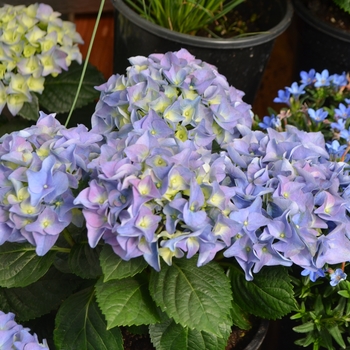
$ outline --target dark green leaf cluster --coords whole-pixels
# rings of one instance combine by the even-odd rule
[[[281,267],[263,269],[252,282],[246,281],[242,269],[232,261],[213,261],[201,267],[196,266],[197,257],[190,259],[176,259],[170,267],[163,262],[160,273],[151,269],[142,257],[125,261],[117,256],[109,245],[103,245],[93,249],[89,247],[88,243],[80,240],[71,247],[61,244],[42,257],[36,255],[34,248],[28,244],[6,243],[0,247],[0,309],[6,312],[15,312],[18,320],[22,322],[29,321],[47,314],[55,315],[55,328],[52,341],[52,349],[123,349],[123,339],[121,328],[146,325],[152,342],[157,350],[179,349],[198,350],[224,350],[233,324],[246,329],[250,327],[249,314],[272,319],[279,318],[296,309],[292,286],[287,271]]]
[[[349,13],[350,13],[350,0],[333,0],[335,4],[337,4],[340,8]]]
[[[54,112],[58,114],[63,114],[69,112],[73,104],[81,75],[83,70],[83,66],[73,61],[68,71],[65,71],[55,77],[51,76],[46,77],[44,85],[44,90],[42,94],[32,92],[32,102],[25,102],[17,117],[5,118],[0,118],[1,135],[7,132],[11,132],[15,130],[19,130],[29,126],[27,121],[31,122],[38,120],[40,110],[49,113]],[[88,63],[81,90],[80,91],[75,108],[79,109],[93,103],[95,108],[95,101],[99,96],[100,93],[94,87],[102,84],[105,80],[101,72],[97,70],[94,66]],[[90,111],[89,116],[93,112],[94,108]],[[18,119],[19,115],[24,119]]]
[[[305,335],[305,337],[296,341],[296,344],[305,347],[313,344],[313,350],[323,349],[324,348],[329,350],[340,349],[348,349],[350,346],[350,338],[346,336],[350,330],[350,282],[345,280],[341,282],[335,287],[331,287],[326,280],[311,282],[308,277],[293,281],[296,285],[295,289],[296,297],[300,303],[298,311],[292,317],[292,319],[300,321],[301,324],[293,328],[294,331]]]

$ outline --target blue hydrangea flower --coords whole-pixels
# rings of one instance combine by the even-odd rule
[[[2,195],[0,201],[0,227],[2,228],[0,236],[0,245],[7,241],[14,242],[28,242],[34,245],[38,255],[44,255],[56,242],[60,234],[70,223],[81,224],[81,220],[76,215],[77,211],[72,210],[78,207],[73,203],[74,197],[73,191],[78,188],[79,181],[88,173],[87,164],[99,150],[99,145],[95,142],[102,140],[102,136],[87,131],[86,127],[79,126],[68,130],[58,122],[53,114],[47,115],[42,112],[36,124],[28,128],[5,135],[0,139],[0,167],[4,176],[0,182],[0,191]]]
[[[11,312],[6,314],[2,311],[0,311],[0,345],[1,349],[6,350],[22,350],[26,349],[37,350],[50,350],[45,339],[44,338],[43,343],[39,343],[38,338],[36,334],[31,334],[29,329],[25,328],[21,325],[17,324],[15,320],[15,315]]]
[[[298,265],[313,278],[320,277],[325,266],[345,262],[350,252],[348,206],[350,179],[343,164],[331,161],[324,137],[320,132],[308,132],[289,126],[283,131],[273,129],[274,118],[265,118],[262,122],[267,131],[252,130],[252,115],[249,106],[242,101],[242,94],[228,85],[226,79],[213,67],[197,59],[185,50],[163,54],[133,57],[125,75],[115,75],[99,88],[101,96],[92,119],[92,133],[103,135],[99,150],[85,166],[90,173],[89,182],[79,193],[72,203],[81,208],[85,219],[89,244],[94,248],[101,240],[111,246],[114,252],[126,261],[141,256],[155,269],[159,271],[161,258],[171,266],[173,258],[191,258],[197,254],[197,266],[209,263],[220,250],[226,258],[235,258],[249,280],[265,266],[280,265],[285,266]],[[34,193],[33,211],[37,209],[34,204],[39,204],[52,194],[42,189],[42,184],[47,182],[49,190],[52,166],[49,159],[41,171],[39,166],[30,194]],[[294,104],[310,85],[294,84],[278,93],[280,101]],[[309,114],[319,121],[327,117],[326,110],[310,110]],[[38,220],[31,224],[41,234],[46,232],[41,218],[38,214]],[[19,159],[19,155],[13,151],[7,158]],[[45,211],[47,218],[54,222],[55,218]],[[310,71],[307,75],[311,79],[314,73]],[[32,204],[26,200],[22,205]],[[12,185],[6,182],[6,189]],[[24,150],[28,146],[20,144]]]

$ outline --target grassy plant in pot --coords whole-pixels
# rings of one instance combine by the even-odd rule
[[[348,58],[350,54],[350,8],[349,1],[345,0],[293,0],[293,4],[297,15],[298,33],[297,37],[296,66],[296,74],[303,70],[315,69],[320,72],[325,69],[335,72],[349,71],[350,67]],[[327,50],[323,49],[327,46]]]
[[[245,92],[245,101],[252,104],[276,38],[289,26],[292,16],[292,4],[286,0],[253,1],[249,0],[222,1],[165,1],[161,0],[151,1],[138,1],[112,0],[116,10],[115,21],[115,72],[123,72],[128,65],[128,58],[137,55],[148,55],[152,53],[173,51],[185,48],[196,56],[217,67],[221,73],[227,77],[229,83]]]

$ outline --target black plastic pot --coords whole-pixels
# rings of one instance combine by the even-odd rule
[[[259,24],[263,33],[252,36],[248,36],[235,39],[218,39],[195,36],[179,33],[154,24],[144,19],[127,6],[122,0],[112,0],[115,10],[115,30],[114,67],[115,73],[124,74],[127,66],[129,66],[128,58],[137,55],[147,56],[152,53],[164,53],[185,48],[197,58],[216,66],[221,74],[225,75],[231,85],[245,92],[244,100],[248,103],[252,104],[259,87],[262,77],[276,38],[286,30],[292,20],[293,8],[290,0],[255,0],[239,5],[241,9],[250,15],[253,11],[261,15]]]
[[[339,74],[345,71],[350,71],[350,32],[338,28],[327,22],[323,21],[312,12],[307,6],[306,2],[301,0],[293,0],[294,9],[297,16],[298,30],[296,61],[296,66],[295,73],[299,76],[299,72],[303,70],[307,71],[313,68],[319,73],[324,69],[328,69],[331,74],[335,73]]]
[[[246,350],[256,350],[260,349],[261,345],[262,345],[268,331],[269,323],[269,321],[265,320],[261,320],[260,325],[255,335],[252,339],[250,343],[243,349]]]

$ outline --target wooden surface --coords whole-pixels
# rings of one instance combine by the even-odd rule
[[[113,73],[113,52],[114,30],[113,12],[106,11],[102,16],[99,24],[89,62],[97,67],[103,74],[107,80]],[[85,59],[86,55],[93,31],[96,19],[96,15],[90,14],[86,15],[76,14],[74,20],[76,26],[76,30],[81,34],[85,44],[80,46],[81,52]]]

